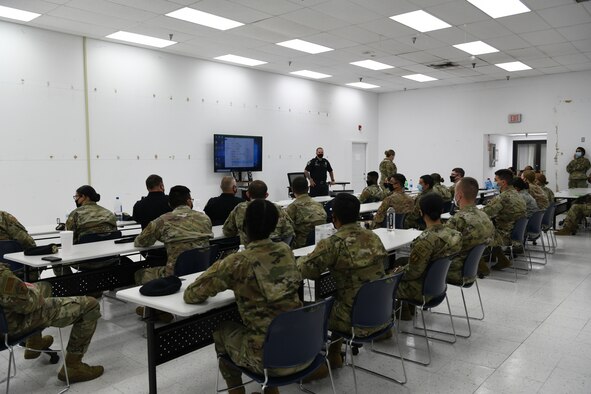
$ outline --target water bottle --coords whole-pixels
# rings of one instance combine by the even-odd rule
[[[485,186],[487,190],[491,190],[493,187],[493,186],[492,182],[490,178],[487,178],[486,183],[485,181]]]
[[[413,182],[411,178],[409,181],[409,189],[412,190],[413,188]]]
[[[238,250],[238,252],[243,252],[245,249],[245,245],[241,244],[240,243]]]
[[[123,212],[122,205],[120,198],[117,196],[115,199],[114,209],[114,213],[116,217],[117,220],[122,220],[122,216]]]
[[[405,180],[404,187],[405,190],[409,190],[409,184],[408,180]]]
[[[395,211],[394,207],[389,207],[387,210],[386,219],[387,217],[387,230],[390,231],[394,231],[395,227]]]

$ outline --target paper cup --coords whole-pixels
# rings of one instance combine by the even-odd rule
[[[72,251],[73,247],[73,231],[61,231],[60,234],[61,249],[62,253],[69,253]]]

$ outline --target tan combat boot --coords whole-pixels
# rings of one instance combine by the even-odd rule
[[[43,350],[48,349],[52,345],[54,341],[53,337],[48,335],[42,337],[40,332],[27,338],[26,343],[27,348],[24,353],[24,359],[35,359],[39,357],[41,353],[31,349]]]
[[[479,278],[483,278],[489,275],[490,275],[490,269],[488,265],[488,263],[484,257],[480,259],[478,267],[478,276]]]
[[[554,234],[558,236],[567,236],[574,235],[576,234],[576,230],[574,230],[567,226],[564,226],[561,230],[555,231],[555,233]]]
[[[70,383],[89,381],[100,377],[103,373],[105,369],[101,366],[90,366],[82,362],[82,354],[67,353],[65,361]],[[63,366],[58,373],[58,379],[62,381],[66,381],[66,375]]]
[[[494,247],[496,248],[493,248],[493,256],[497,259],[497,263],[493,266],[493,270],[501,270],[512,266],[511,261],[507,258],[503,252],[502,248],[498,247]]]

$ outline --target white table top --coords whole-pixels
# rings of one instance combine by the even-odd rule
[[[50,255],[51,256],[63,258],[58,262],[50,262],[41,259],[49,255],[33,256],[25,256],[23,252],[5,254],[3,258],[33,267],[45,267],[49,265],[65,264],[97,258],[126,254],[136,253],[141,251],[155,249],[164,247],[163,243],[159,242],[152,246],[139,248],[134,246],[133,242],[119,244],[115,244],[113,240],[103,241],[83,244],[73,245],[72,251],[66,254],[60,249],[58,253]]]
[[[376,202],[360,204],[360,214],[368,213],[377,211],[379,208],[381,204],[381,200],[380,202]]]
[[[413,229],[397,229],[393,231],[389,231],[384,228],[379,228],[372,231],[378,235],[383,244],[385,249],[389,252],[409,244],[422,233],[422,231]],[[306,256],[314,250],[315,245],[313,245],[295,249],[293,252],[296,257]]]
[[[312,197],[312,199],[320,203],[324,203],[332,200],[335,197],[327,196],[315,196],[317,197]],[[288,199],[284,200],[276,201],[274,203],[284,208],[291,204],[295,199]]]
[[[188,316],[205,313],[211,310],[232,304],[235,300],[234,293],[232,290],[227,290],[207,299],[203,304],[186,304],[183,299],[184,290],[202,274],[202,273],[191,274],[181,277],[182,283],[181,289],[177,293],[164,296],[145,296],[139,293],[140,286],[118,291],[115,296],[119,299],[153,308],[180,316]]]
[[[223,233],[223,225],[217,225],[212,227],[213,237],[214,240],[218,239],[225,238],[225,237]]]
[[[452,217],[451,216],[449,212],[448,212],[441,214],[441,219],[444,220],[448,220]],[[481,209],[485,206],[480,204],[479,204],[475,206],[479,209]]]
[[[562,190],[560,191],[555,193],[555,198],[560,198],[575,199],[577,198],[585,195],[591,193],[591,188],[573,188],[571,189]]]
[[[52,236],[59,237],[59,231],[55,229],[58,224],[51,224],[47,225],[26,226],[27,231],[33,238],[41,236]],[[117,227],[122,230],[132,230],[141,229],[141,226],[137,222],[133,221],[117,221]]]

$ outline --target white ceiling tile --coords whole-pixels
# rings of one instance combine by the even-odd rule
[[[392,38],[402,36],[406,36],[414,34],[420,34],[417,31],[399,23],[392,20],[388,18],[378,20],[367,23],[363,23],[358,26],[386,37]]]
[[[548,29],[552,27],[539,16],[535,13],[531,12],[515,15],[509,16],[497,19],[499,22],[513,32],[518,34],[522,33]]]
[[[162,15],[145,22],[142,24],[148,27],[155,26],[163,29],[167,29],[171,32],[182,32],[186,34],[201,37],[215,36],[221,32],[219,30],[169,17]]]
[[[591,64],[587,63],[580,63],[578,64],[574,64],[565,66],[571,71],[580,71],[591,70]]]
[[[219,16],[227,18],[243,23],[250,23],[269,18],[273,15],[252,9],[226,0],[202,0],[189,7]]]
[[[490,19],[490,17],[471,4],[464,0],[454,0],[430,7],[428,7],[424,10],[452,25],[457,26]]]
[[[505,51],[515,49],[526,48],[531,46],[527,41],[523,40],[520,36],[516,35],[508,35],[510,36],[499,37],[488,39],[487,42],[490,45],[500,50],[501,51]]]
[[[293,3],[285,0],[271,0],[273,1],[265,0],[230,0],[234,3],[240,4],[244,6],[276,16],[291,12],[301,7]],[[142,1],[144,0],[137,0]]]
[[[478,22],[469,24],[463,27],[466,32],[476,37],[480,40],[485,41],[491,38],[505,36],[512,34],[512,32],[497,21],[495,20],[486,20]]]
[[[104,0],[95,0],[91,1],[85,0],[72,0],[68,2],[68,7],[75,8],[111,17],[115,17],[130,20],[137,22],[141,22],[158,16],[155,13],[146,11],[140,9],[117,4]]]
[[[410,45],[415,50],[426,50],[435,48],[439,48],[449,46],[448,44],[440,41],[434,38],[427,35],[418,35],[415,40],[413,36],[401,37],[396,40],[406,45]]]
[[[244,36],[262,41],[269,43],[273,43],[282,42],[291,39],[292,37],[273,31],[266,29],[262,27],[258,24],[248,24],[250,25],[241,26],[236,33]],[[233,29],[228,32],[231,32],[235,29]]]
[[[52,30],[57,29],[62,32],[74,34],[79,34],[80,31],[84,31],[87,37],[102,38],[114,32],[113,28],[105,26],[96,25],[62,18],[49,15],[42,15],[34,20],[34,23],[28,23],[33,26]]]
[[[555,7],[568,4],[572,4],[574,0],[519,0],[532,10],[538,10],[546,8]]]
[[[358,43],[351,41],[329,33],[320,33],[304,37],[306,40],[317,44],[329,47],[329,48],[338,49],[349,47],[357,46]]]
[[[581,24],[572,26],[562,27],[557,29],[564,37],[571,41],[581,40],[586,39],[591,39],[591,23],[585,23]]]
[[[414,73],[421,73],[430,76],[430,72],[434,70],[433,69],[425,65],[421,64],[414,64],[404,67],[405,70],[411,71]]]
[[[561,56],[557,56],[553,57],[553,61],[554,60],[562,65],[572,65],[576,64],[587,63],[588,61],[587,57],[584,55],[579,53],[577,54],[567,55]]]
[[[529,47],[525,48],[521,48],[517,49],[507,50],[506,53],[512,56],[517,59],[538,58],[545,56],[545,54],[539,50],[534,47]]]
[[[265,29],[289,36],[293,38],[303,37],[304,36],[318,33],[321,31],[316,29],[312,29],[309,27],[281,17],[274,17],[262,21],[256,22],[255,25],[259,26]]]
[[[348,23],[344,21],[323,13],[315,12],[312,9],[304,8],[299,10],[282,15],[282,18],[319,31],[323,31],[335,29],[341,27],[347,26]]]
[[[413,61],[399,56],[383,56],[385,57],[380,57],[380,61],[384,63],[392,65],[398,68],[400,68],[417,63]],[[392,69],[388,71],[392,72]],[[398,69],[393,69],[396,70]]]
[[[456,27],[449,27],[451,28],[442,29],[430,32],[424,33],[423,34],[434,38],[442,42],[452,45],[464,42],[470,42],[478,40],[476,37],[470,34],[462,28]]]
[[[570,71],[567,67],[563,66],[558,66],[554,67],[550,67],[538,69],[544,74],[552,74],[569,72]]]
[[[561,27],[591,22],[591,16],[581,4],[573,4],[541,10],[537,13],[553,27]]]
[[[444,60],[444,59],[438,57],[422,51],[410,53],[400,55],[400,57],[410,60],[417,63],[426,64],[438,63]]]
[[[381,36],[375,33],[362,28],[357,26],[352,25],[328,31],[330,33],[343,38],[362,44],[366,44],[372,42],[378,41]]]
[[[533,59],[528,59],[526,63],[529,66],[536,69],[550,67],[560,66],[561,65],[551,58],[545,57],[544,57],[545,58]]]
[[[579,51],[586,52],[591,52],[591,37],[590,39],[574,41],[572,43]]]
[[[368,44],[368,47],[377,49],[377,50],[385,52],[388,54],[392,54],[396,55],[406,53],[414,52],[418,51],[418,48],[415,48],[411,42],[406,43],[398,40],[390,39],[385,39],[378,42]]]
[[[538,49],[543,52],[547,55],[551,57],[559,56],[564,55],[569,55],[578,53],[578,50],[570,43],[561,43],[557,44],[553,44],[549,45],[538,46]]]
[[[346,0],[330,0],[330,1],[314,6],[313,9],[325,14],[330,15],[338,19],[346,21],[351,24],[358,24],[384,18],[384,16],[372,11],[365,7]]]
[[[354,3],[358,4],[376,12],[382,15],[387,17],[413,11],[420,9],[415,5],[408,1],[402,0],[391,1],[377,0],[350,0]]]
[[[100,14],[75,8],[65,6],[61,6],[49,12],[48,15],[79,22],[86,23],[108,27],[111,27],[115,30],[125,30],[135,24],[135,22],[112,16]]]
[[[531,44],[536,46],[554,44],[564,42],[567,40],[557,30],[553,29],[549,29],[545,30],[520,34],[521,39],[522,38]]]
[[[300,6],[311,7],[322,3],[327,1],[329,0],[287,0],[290,2]]]
[[[448,46],[449,47],[436,48],[426,51],[434,56],[439,57],[446,60],[453,61],[462,59],[466,59],[470,56],[463,51],[459,50],[454,47]]]
[[[1,0],[0,4],[4,6],[15,8],[31,12],[39,13],[44,14],[60,6],[59,5],[51,3],[46,2],[41,0]]]
[[[164,0],[108,0],[113,3],[144,10],[160,14],[165,14],[176,10],[182,8],[177,4]],[[71,0],[65,0],[66,3]]]

